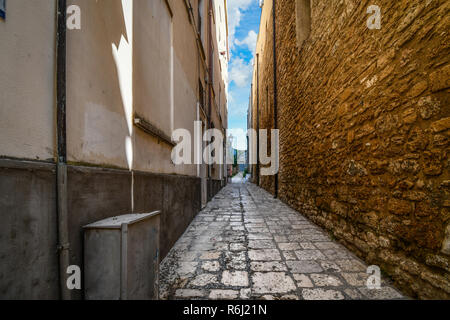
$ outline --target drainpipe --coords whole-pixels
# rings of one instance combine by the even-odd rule
[[[257,101],[257,161],[256,168],[257,184],[259,187],[260,181],[260,175],[259,156],[259,132],[260,128],[259,123],[259,53],[256,54],[257,60],[257,74],[256,79],[257,77],[256,95]]]
[[[253,86],[254,88],[253,79],[253,75],[252,78],[251,88],[250,97],[250,118],[248,126],[248,129],[253,129]],[[247,152],[248,152],[248,166],[250,173],[252,176],[253,178],[253,163],[251,163],[250,162],[250,152],[253,152],[250,150],[253,150],[253,145],[254,141],[252,139],[252,146],[249,144]],[[253,155],[252,157],[252,162],[253,162]]]
[[[213,100],[212,102],[213,82],[213,59],[212,36],[212,5],[211,1],[212,0],[208,1],[208,53],[209,57],[208,74],[209,96],[209,108],[208,112],[209,122],[209,128],[211,128],[212,120],[212,108]]]
[[[276,39],[276,0],[273,0],[273,60],[274,58],[273,65],[273,72],[274,94],[274,130],[278,129],[278,116],[277,93],[277,62]],[[278,171],[275,175],[275,180],[274,182],[275,186],[275,190],[274,197],[277,198],[278,196]]]
[[[213,101],[212,102],[213,83],[213,59],[212,36],[212,1],[210,0],[208,2],[208,54],[209,58],[208,73],[208,81],[209,90],[208,108],[209,126],[208,130],[212,128],[212,107]],[[212,198],[213,191],[211,171],[211,165],[208,165],[208,172],[209,182],[210,188],[209,186],[210,195]]]
[[[59,266],[60,298],[64,300],[71,300],[71,291],[67,288],[66,281],[67,269],[70,262],[70,251],[68,227],[67,187],[67,163],[66,140],[66,6],[66,0],[57,0],[57,22],[56,45],[56,93],[57,115],[57,209],[58,231],[58,244]]]

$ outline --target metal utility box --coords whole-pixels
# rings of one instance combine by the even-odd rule
[[[158,299],[159,263],[159,249],[160,211],[146,214],[131,214],[110,218],[84,226],[84,277],[85,299],[90,300],[141,300]]]

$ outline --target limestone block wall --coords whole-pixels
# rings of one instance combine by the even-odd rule
[[[290,0],[277,0],[278,106],[280,138],[279,198],[302,212],[369,263],[378,265],[410,296],[420,298],[450,298],[450,195],[449,160],[450,115],[449,98],[450,76],[449,2],[444,0],[429,1],[411,0],[381,0],[311,1],[311,34],[300,47],[296,41],[296,1]],[[270,18],[266,26],[261,26],[264,42],[258,44],[260,57],[259,91],[260,105],[260,128],[272,127],[273,92],[272,51],[272,31]],[[367,26],[367,7],[375,4],[381,8],[381,29],[370,30]],[[261,178],[261,185],[273,193],[273,177]],[[253,124],[256,129],[256,96],[253,101]],[[268,99],[268,111],[263,110]]]

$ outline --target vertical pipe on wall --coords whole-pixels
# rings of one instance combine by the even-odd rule
[[[57,0],[57,9],[56,54],[56,85],[57,129],[57,208],[58,230],[59,277],[60,285],[60,298],[64,300],[71,300],[71,292],[68,288],[66,282],[67,269],[70,263],[70,252],[68,222],[67,191],[67,159],[66,136],[66,0]]]
[[[212,99],[213,87],[213,49],[212,45],[213,41],[212,36],[212,0],[209,0],[207,8],[208,14],[208,61],[209,59],[208,68],[208,85],[209,91],[208,89],[209,94],[208,105],[208,122],[209,128],[207,129],[212,129],[212,107],[213,103]],[[212,175],[211,177],[212,170],[212,166],[208,164],[208,170],[209,186],[210,197],[212,198],[213,191],[212,186]]]
[[[277,130],[278,128],[278,116],[277,93],[277,61],[276,38],[276,0],[273,0],[273,68],[274,102],[274,129]],[[277,198],[278,196],[278,171],[275,175],[274,188],[275,186],[274,197]],[[278,159],[275,160],[278,161]]]
[[[253,80],[253,76],[252,74],[252,79],[250,95],[250,110],[249,114],[250,118],[248,122],[248,129],[253,129],[253,86],[254,88]],[[253,160],[254,155],[250,157],[250,155],[253,150],[253,145],[254,141],[252,140],[248,146],[248,151],[247,149],[248,157],[248,166],[252,179],[253,177]],[[248,134],[247,132],[247,136],[248,138]]]
[[[174,101],[174,41],[173,32],[174,34],[173,27],[173,17],[171,14],[170,29],[169,31],[170,35],[170,106],[171,132],[172,134],[175,128],[174,123],[174,108],[175,110]]]
[[[58,163],[67,163],[66,150],[66,0],[58,0],[57,5],[57,48],[56,57],[57,61],[56,70],[57,73],[56,78],[57,83],[56,87],[57,93],[57,143]]]
[[[259,187],[260,181],[260,177],[259,156],[259,132],[260,128],[259,123],[259,76],[259,53],[257,53],[256,56],[257,60],[256,65],[257,63],[256,74],[257,72],[256,77],[257,82],[256,87],[257,110],[256,115],[257,113],[257,153],[256,158],[257,162],[256,163],[256,168],[257,184]]]

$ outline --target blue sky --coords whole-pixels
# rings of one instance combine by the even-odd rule
[[[247,113],[251,84],[252,65],[259,27],[261,10],[259,7],[259,0],[228,0],[229,39],[231,55],[229,67],[229,102],[228,106],[229,120],[228,125],[229,129],[242,129],[241,133],[239,131],[233,130],[231,134],[239,136],[241,141],[237,141],[235,148],[244,149],[246,148],[242,141],[243,134],[247,127]]]

